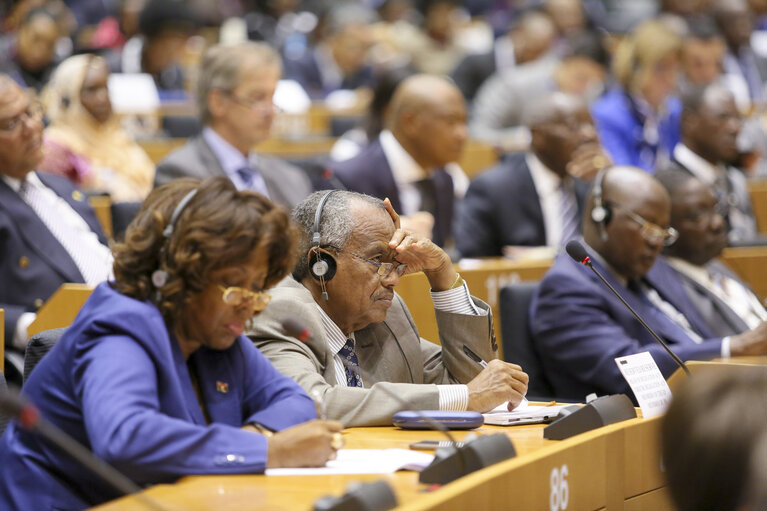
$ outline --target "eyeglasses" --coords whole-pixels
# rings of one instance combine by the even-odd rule
[[[262,291],[252,291],[239,287],[232,286],[226,287],[218,285],[223,293],[222,299],[225,304],[237,307],[245,303],[250,302],[254,312],[259,312],[264,310],[271,300],[271,296],[267,293]]]
[[[41,119],[43,114],[43,109],[41,104],[33,100],[21,114],[13,118],[0,121],[0,131],[8,133],[15,131],[18,126],[25,122],[32,120],[37,121]]]
[[[225,94],[234,102],[251,110],[256,111],[271,111],[276,114],[281,113],[282,109],[275,105],[272,98],[270,97],[254,100],[240,97],[229,91],[221,91]]]
[[[407,268],[407,264],[399,262],[395,259],[391,262],[376,262],[349,251],[333,245],[327,245],[327,247],[346,253],[361,260],[374,265],[377,269],[376,273],[381,277],[384,278],[388,277],[392,271],[396,271],[398,276],[402,276]]]
[[[627,209],[612,203],[612,206],[622,211],[631,219],[640,225],[640,233],[645,240],[654,244],[661,243],[665,246],[670,246],[678,239],[679,235],[677,230],[672,227],[665,229],[653,223],[648,221],[639,215]]]

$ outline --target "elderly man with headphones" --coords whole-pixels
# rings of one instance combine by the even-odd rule
[[[676,272],[660,255],[662,249],[676,241],[679,233],[670,226],[670,199],[662,185],[651,175],[636,167],[613,167],[600,171],[596,178],[583,219],[583,239],[594,266],[681,359],[708,359],[767,352],[767,322],[746,333],[723,338],[717,337],[687,295]],[[674,361],[640,324],[620,301],[589,269],[564,254],[559,256],[540,284],[531,304],[531,331],[546,375],[558,397],[581,400],[591,392],[599,394],[631,393],[619,371],[614,358],[649,351],[666,378],[677,368]]]
[[[526,392],[528,377],[519,366],[498,360],[489,305],[469,295],[468,289],[445,252],[429,240],[400,229],[399,218],[389,202],[351,191],[314,192],[294,209],[293,216],[302,232],[298,262],[292,276],[272,290],[272,303],[253,323],[248,335],[279,370],[294,379],[321,404],[321,414],[350,426],[390,425],[395,412],[408,409],[488,411],[507,400],[511,409],[520,403]],[[442,347],[420,338],[408,308],[394,290],[402,275],[423,271],[430,284]],[[302,325],[304,335],[284,331],[284,321],[290,319]],[[473,360],[466,352],[473,353],[481,362]]]

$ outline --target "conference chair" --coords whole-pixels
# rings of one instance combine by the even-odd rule
[[[34,335],[29,341],[26,348],[24,359],[24,382],[26,382],[34,368],[39,362],[58,341],[67,328],[58,328],[40,332]]]
[[[500,309],[503,355],[506,361],[520,365],[529,376],[528,392],[527,399],[547,401],[555,398],[553,388],[545,375],[540,358],[535,348],[529,327],[529,310],[533,295],[538,285],[538,282],[524,282],[503,287],[500,292]]]

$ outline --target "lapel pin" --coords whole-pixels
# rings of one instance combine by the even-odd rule
[[[228,393],[229,387],[228,383],[220,381],[216,381],[216,388],[217,392],[225,394]]]
[[[27,268],[29,264],[29,260],[28,257],[24,256],[20,257],[18,264],[21,269],[23,269]]]
[[[83,195],[80,191],[76,190],[75,189],[72,193],[72,198],[76,201],[80,202],[82,201],[84,196]]]

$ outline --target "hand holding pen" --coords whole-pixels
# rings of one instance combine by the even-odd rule
[[[467,384],[469,392],[468,411],[488,412],[503,402],[508,401],[509,412],[517,407],[523,400],[526,393],[529,378],[520,366],[498,360],[493,360],[488,363],[467,346],[463,345],[463,349],[467,356],[484,369],[477,376]]]

